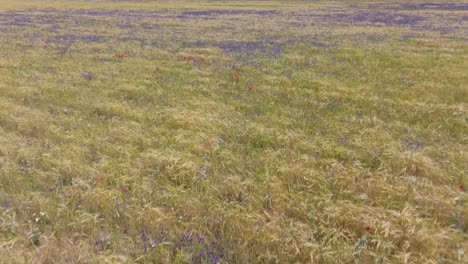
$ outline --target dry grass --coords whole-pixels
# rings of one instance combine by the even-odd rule
[[[0,1],[1,14],[16,14],[16,18],[45,12],[43,8],[58,8],[55,13],[64,15],[65,26],[53,29],[53,21],[11,26],[5,31],[0,30],[0,263],[414,263],[464,263],[467,259],[467,159],[467,63],[466,22],[451,24],[452,30],[443,34],[424,28],[355,24],[347,25],[321,21],[296,30],[299,14],[318,14],[339,8],[365,9],[367,5],[289,2],[178,2],[40,1]],[[306,41],[289,44],[280,55],[259,52],[253,57],[234,56],[211,43],[201,47],[185,46],[184,41],[255,41],[260,33],[287,40],[313,34],[321,44]],[[224,13],[211,20],[176,17],[182,9],[217,9],[280,10],[280,16],[265,16],[249,13],[235,19]],[[101,10],[166,10],[161,17],[120,17],[112,15],[74,17],[66,11]],[[111,37],[107,41],[45,40],[50,36],[83,33]],[[453,19],[467,15],[465,10],[405,10],[406,14],[417,14],[436,19],[439,11]],[[155,45],[137,43],[137,37],[157,40]],[[118,24],[124,21],[138,26],[130,31]],[[155,23],[162,29],[156,33],[143,27]],[[15,17],[0,17],[0,23],[12,22]],[[116,39],[125,36],[134,38],[128,41]]]

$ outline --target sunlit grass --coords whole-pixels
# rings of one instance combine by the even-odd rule
[[[467,180],[467,62],[466,29],[456,23],[467,10],[401,10],[408,16],[424,16],[425,20],[401,26],[399,17],[388,17],[388,25],[359,21],[360,17],[350,16],[354,24],[344,25],[339,16],[327,17],[329,9],[346,14],[366,10],[367,6],[335,3],[269,2],[148,2],[60,1],[42,2],[0,1],[4,15],[18,12],[14,17],[0,16],[0,230],[0,263],[423,263],[461,263],[466,260],[467,236],[466,184]],[[80,12],[103,10],[162,12],[121,16],[115,13],[86,14]],[[450,29],[441,33],[434,23],[437,12],[445,12]],[[218,10],[213,19],[181,12],[189,10]],[[65,16],[46,20],[54,12]],[[52,13],[37,8],[59,8]],[[249,8],[237,14],[225,11]],[[276,15],[259,11],[276,10]],[[103,40],[88,38],[101,35]]]

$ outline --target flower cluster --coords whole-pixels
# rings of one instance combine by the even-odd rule
[[[152,72],[151,77],[146,77],[146,80],[155,79],[159,80],[163,80],[164,78],[164,76],[162,75],[156,75],[156,72],[160,72],[161,71],[161,67],[166,65],[166,63],[164,62],[162,63],[158,66],[154,68],[153,73]],[[151,71],[151,69],[147,69],[150,71]]]
[[[209,170],[203,166],[200,166],[197,170],[197,175],[198,175],[203,178],[208,176],[208,174]]]
[[[41,212],[37,213],[33,213],[33,216],[32,214],[35,223],[39,223],[41,221],[45,219],[43,218],[47,215],[46,214],[45,212]]]
[[[117,54],[113,56],[115,57],[113,58],[121,59],[129,57],[128,56],[124,54]]]
[[[168,228],[160,228],[154,232],[146,228],[144,232],[142,232],[141,239],[143,243],[145,253],[149,253],[149,250],[159,247],[168,247],[172,244],[172,257],[175,258],[181,254],[186,255],[188,263],[229,263],[229,257],[225,252],[231,251],[225,246],[230,244],[224,241],[218,236],[212,237],[200,234],[192,229],[190,229],[180,233],[171,234]]]

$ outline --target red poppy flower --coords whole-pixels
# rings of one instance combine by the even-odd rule
[[[459,185],[459,189],[461,190],[464,190],[464,185]]]
[[[366,226],[365,229],[368,233],[371,229],[371,227],[370,226]]]
[[[121,58],[125,58],[128,57],[124,54],[118,54],[114,55],[114,58],[123,59]]]

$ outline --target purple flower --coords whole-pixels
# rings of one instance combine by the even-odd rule
[[[422,142],[415,140],[407,139],[403,139],[401,145],[403,148],[416,150],[424,148]]]
[[[84,79],[89,81],[95,78],[97,76],[93,73],[89,72],[86,72],[82,74],[82,76]]]

